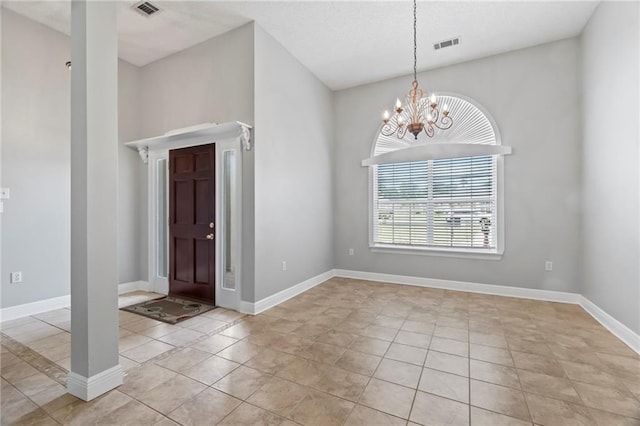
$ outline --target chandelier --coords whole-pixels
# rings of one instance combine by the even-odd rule
[[[414,135],[416,141],[423,130],[429,138],[434,136],[436,128],[443,130],[449,129],[454,122],[449,115],[448,105],[444,105],[441,111],[436,95],[432,93],[429,97],[426,97],[424,91],[419,88],[417,77],[417,49],[416,26],[417,22],[416,13],[416,0],[413,1],[413,12],[414,18],[413,25],[414,57],[412,89],[406,94],[404,108],[398,97],[394,109],[395,113],[391,116],[388,110],[384,112],[381,133],[385,136],[395,135],[400,139],[404,138],[407,131]]]

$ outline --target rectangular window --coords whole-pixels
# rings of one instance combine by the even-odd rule
[[[497,249],[497,223],[496,176],[497,162],[495,156],[481,156],[378,165],[374,171],[373,234],[374,245],[456,249],[462,251],[469,249],[491,252]]]

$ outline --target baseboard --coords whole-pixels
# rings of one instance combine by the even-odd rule
[[[637,353],[640,354],[640,335],[639,335],[613,317],[584,296],[581,296],[580,302],[580,306],[603,326]]]
[[[240,312],[255,315],[284,302],[318,285],[335,276],[333,269],[308,279],[289,288],[267,297],[255,303],[243,301],[241,301]]]
[[[0,320],[2,322],[38,314],[58,309],[65,308],[70,306],[70,295],[57,297],[43,300],[0,309]]]
[[[150,291],[150,284],[146,281],[134,281],[132,282],[123,283],[118,285],[118,294],[123,294],[135,291]]]
[[[117,365],[109,369],[88,378],[73,372],[69,372],[67,379],[67,392],[85,401],[89,401],[123,384],[123,371],[121,365]]]
[[[240,301],[240,305],[237,310],[241,313],[252,315],[256,315],[255,308],[255,303],[251,302],[244,301]]]
[[[564,292],[487,284],[437,279],[397,275],[337,269],[339,270],[334,270],[334,276],[372,281],[385,282],[432,288],[462,291],[485,294],[549,301],[576,304],[580,302],[581,294]]]
[[[43,300],[5,308],[0,309],[0,321],[2,322],[38,314],[58,309],[66,308],[70,306],[70,295],[57,297]],[[149,283],[145,281],[135,281],[118,285],[118,294],[122,294],[138,290],[149,291]]]
[[[614,318],[581,294],[546,290],[523,288],[486,284],[475,283],[396,275],[346,270],[334,270],[334,276],[357,279],[443,289],[495,295],[565,303],[578,304],[604,327],[640,355],[640,336]]]
[[[512,297],[540,300],[564,303],[579,304],[581,296],[580,294],[547,290],[534,289],[466,282],[407,276],[338,269],[333,269],[259,301],[255,303],[241,301],[240,312],[255,315],[279,304],[333,277],[340,277],[408,285],[432,288],[436,288]]]

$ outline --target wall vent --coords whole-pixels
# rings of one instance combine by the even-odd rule
[[[445,48],[454,46],[459,45],[461,41],[461,37],[459,36],[453,38],[441,41],[434,44],[434,49],[437,50]]]
[[[145,17],[149,17],[156,14],[162,10],[153,4],[147,1],[142,1],[132,6],[132,9],[136,11]]]

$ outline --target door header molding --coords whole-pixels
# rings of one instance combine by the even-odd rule
[[[210,123],[168,131],[164,135],[127,142],[125,146],[137,150],[142,160],[146,164],[148,161],[148,156],[150,151],[175,149],[212,143],[229,142],[240,140],[242,146],[245,151],[251,150],[251,126],[241,122],[235,121],[220,124]]]

